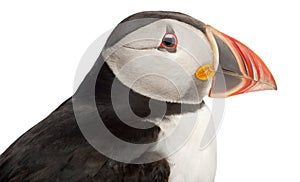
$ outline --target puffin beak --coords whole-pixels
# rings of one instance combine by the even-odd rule
[[[249,92],[265,90],[277,90],[276,83],[271,73],[260,57],[253,52],[252,50],[242,43],[235,39],[217,30],[210,26],[206,26],[206,34],[209,41],[211,45],[214,55],[214,60],[211,66],[216,70],[213,77],[213,80],[209,95],[211,97],[226,97]],[[201,67],[197,70],[199,71]]]

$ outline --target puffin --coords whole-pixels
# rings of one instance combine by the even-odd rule
[[[132,182],[213,182],[216,174],[217,151],[216,144],[216,138],[211,134],[216,132],[214,127],[210,127],[213,116],[209,108],[203,101],[206,96],[220,99],[249,92],[265,90],[277,90],[276,83],[270,71],[260,57],[243,43],[196,19],[183,13],[166,11],[147,11],[134,14],[121,21],[111,33],[94,64],[72,96],[64,102],[48,116],[17,139],[0,157],[0,181],[71,181]]]

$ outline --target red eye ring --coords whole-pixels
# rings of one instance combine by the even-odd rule
[[[170,32],[166,32],[164,36],[160,45],[160,47],[168,50],[176,50],[178,44],[178,40],[176,35],[175,34]]]

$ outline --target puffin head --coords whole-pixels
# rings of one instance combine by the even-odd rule
[[[276,83],[270,71],[260,58],[250,49],[240,42],[233,38],[187,15],[175,12],[171,12],[152,11],[138,13],[131,16],[122,21],[113,31],[107,41],[101,54],[104,60],[117,78],[126,86],[140,94],[157,100],[175,103],[197,104],[202,102],[203,97],[207,95],[211,97],[226,97],[253,91],[263,90],[276,89]]]

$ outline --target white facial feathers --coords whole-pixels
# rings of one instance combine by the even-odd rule
[[[197,79],[195,75],[196,70],[202,65],[211,63],[213,58],[212,50],[208,41],[204,33],[192,26],[176,20],[170,19],[163,19],[149,24],[138,29],[128,34],[113,46],[109,47],[102,52],[103,57],[116,76],[122,83],[140,94],[154,99],[171,102],[186,103],[200,103],[205,95],[207,95],[211,84],[211,80],[202,81]],[[177,38],[178,42],[175,53],[162,49],[158,49],[166,32],[170,27]]]

